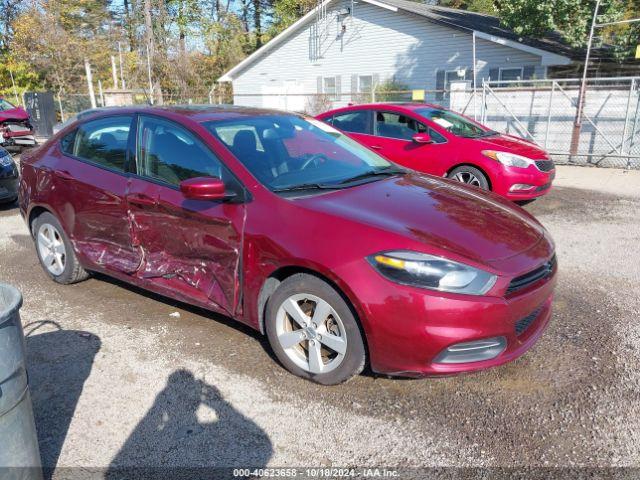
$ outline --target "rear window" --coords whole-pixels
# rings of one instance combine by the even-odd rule
[[[85,123],[61,139],[61,149],[65,153],[106,168],[120,172],[125,172],[128,140],[132,117],[128,116],[118,116],[99,119]]]
[[[0,111],[4,111],[13,109],[16,107],[13,105],[9,102],[3,99],[0,99]]]
[[[362,110],[362,111],[350,112],[333,116],[331,123],[334,127],[340,130],[351,133],[371,134],[371,118],[372,114],[371,111]]]

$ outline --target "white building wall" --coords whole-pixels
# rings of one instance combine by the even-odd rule
[[[361,3],[356,5],[354,17],[349,16],[341,23],[337,18],[339,9],[352,5],[350,1],[336,4],[328,10],[326,19],[320,29],[320,58],[314,58],[312,34],[313,30],[310,24],[305,25],[279,45],[248,66],[236,76],[233,82],[236,104],[304,110],[307,99],[303,94],[318,94],[319,77],[337,76],[339,92],[351,92],[357,90],[351,78],[355,75],[377,75],[381,82],[391,77],[413,89],[436,90],[436,71],[440,69],[449,70],[468,68],[470,79],[472,64],[472,34],[432,23],[419,16],[399,11],[395,12],[373,5]],[[546,70],[541,65],[541,57],[516,49],[478,38],[476,49],[478,84],[490,75],[490,70],[502,67],[534,66],[536,78],[543,78]],[[289,93],[286,99],[277,97],[279,93]],[[342,100],[349,101],[348,97],[343,95]],[[346,32],[341,33],[343,24]]]

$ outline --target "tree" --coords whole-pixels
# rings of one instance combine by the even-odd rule
[[[586,45],[589,33],[595,5],[595,0],[495,0],[503,24],[520,34],[534,37],[543,35],[554,30],[559,31],[563,38],[573,47],[581,47]],[[598,31],[600,43],[611,43],[624,57],[628,52],[629,45],[638,39],[638,24],[610,28]],[[626,17],[640,16],[640,2],[636,0],[629,2],[625,0],[611,0],[601,2],[598,19],[600,23],[620,20]]]
[[[439,4],[440,6],[471,11],[485,14],[496,15],[497,13],[494,0],[442,0]]]

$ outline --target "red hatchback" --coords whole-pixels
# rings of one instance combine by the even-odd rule
[[[318,118],[332,125],[369,148],[396,163],[420,172],[449,178],[494,192],[514,201],[532,200],[549,192],[555,173],[555,165],[546,152],[533,143],[518,137],[498,133],[464,116],[438,106],[421,103],[409,104],[375,104],[352,106],[323,113]]]
[[[229,316],[266,334],[279,361],[294,374],[325,384],[337,384],[359,373],[367,362],[375,372],[419,376],[465,372],[502,364],[523,354],[539,337],[549,322],[556,270],[553,242],[544,228],[528,213],[495,195],[479,195],[475,189],[446,180],[423,176],[396,166],[316,119],[278,112],[226,107],[178,107],[110,110],[89,115],[69,125],[21,162],[20,209],[30,228],[43,269],[55,281],[66,284],[83,280],[94,270],[164,295]]]

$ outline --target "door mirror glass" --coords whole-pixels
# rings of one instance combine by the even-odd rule
[[[214,177],[197,177],[179,182],[180,190],[186,198],[196,200],[219,200],[228,198],[224,183],[221,179]]]
[[[412,136],[412,140],[414,143],[421,144],[428,144],[433,143],[433,141],[431,137],[428,133],[418,133]]]

